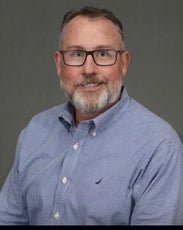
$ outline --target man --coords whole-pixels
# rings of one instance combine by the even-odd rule
[[[59,225],[164,225],[181,224],[180,208],[182,146],[179,138],[171,126],[160,118],[146,109],[133,99],[128,96],[127,91],[123,83],[123,78],[126,74],[130,57],[129,52],[125,49],[122,25],[111,11],[90,7],[85,7],[79,10],[70,11],[65,16],[61,27],[60,44],[60,50],[55,52],[54,59],[61,86],[68,100],[65,104],[52,108],[33,117],[26,128],[22,131],[18,141],[15,161],[2,189],[0,196],[0,224]]]

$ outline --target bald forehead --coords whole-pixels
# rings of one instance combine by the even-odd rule
[[[99,22],[108,23],[110,24],[119,31],[118,27],[110,20],[102,16],[98,17],[94,17],[86,16],[78,15],[80,16],[77,16],[73,18],[64,26],[63,30],[71,24],[77,24],[77,26],[82,25],[82,23],[88,21],[88,22],[97,23]]]
[[[107,37],[116,39],[117,42],[121,44],[119,45],[122,46],[122,40],[121,35],[117,26],[110,20],[104,17],[96,17],[80,16],[76,16],[67,23],[63,28],[61,38],[62,36],[61,42],[62,44],[70,38],[70,36],[75,36],[75,35],[79,36],[83,36],[83,40],[87,33],[95,39],[96,37],[100,36],[99,34],[103,35]]]

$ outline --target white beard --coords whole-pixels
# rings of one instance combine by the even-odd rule
[[[105,86],[106,86],[105,89],[99,91],[93,92],[85,92],[81,91],[78,89],[78,85],[81,85],[81,83],[76,84],[75,88],[72,92],[68,92],[67,88],[63,85],[62,81],[60,79],[60,83],[65,95],[75,108],[80,112],[89,114],[90,113],[98,112],[109,105],[113,103],[119,96],[121,92],[122,84],[122,80],[119,80],[113,88],[109,87],[108,86],[107,81],[104,82]],[[87,85],[88,84],[94,84],[93,81],[88,82],[87,80]],[[86,84],[86,83],[82,83],[82,84]]]

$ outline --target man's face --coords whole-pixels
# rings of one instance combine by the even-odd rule
[[[55,60],[57,71],[62,88],[68,98],[78,111],[85,113],[90,113],[99,112],[109,107],[113,103],[119,99],[122,83],[122,79],[126,74],[129,58],[128,52],[124,52],[123,54],[117,54],[117,60],[115,64],[111,66],[100,66],[96,65],[91,55],[87,56],[86,61],[83,66],[66,66],[60,53],[56,51],[55,56]],[[110,49],[121,50],[121,38],[117,28],[110,20],[102,18],[96,18],[92,19],[87,17],[77,16],[68,23],[65,27],[62,36],[61,44],[62,50],[84,50],[88,51],[104,49]]]

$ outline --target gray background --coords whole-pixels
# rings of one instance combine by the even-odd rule
[[[16,144],[19,134],[33,115],[41,111],[65,101],[60,89],[53,60],[53,53],[57,49],[60,23],[64,13],[72,8],[83,6],[89,4],[94,6],[105,7],[113,11],[123,22],[127,47],[131,54],[132,59],[129,68],[125,81],[129,94],[134,97],[141,103],[170,123],[174,128],[183,140],[183,108],[182,104],[183,92],[183,27],[183,0],[101,0],[103,1],[72,0],[0,0],[0,114],[0,188],[4,181],[13,162]]]

